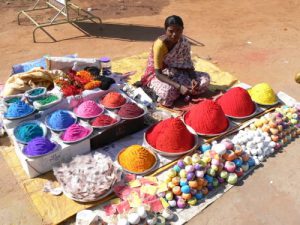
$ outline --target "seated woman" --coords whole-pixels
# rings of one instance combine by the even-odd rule
[[[174,15],[165,19],[165,34],[161,36],[154,42],[151,53],[149,55],[147,68],[141,80],[142,84],[152,89],[158,97],[158,101],[163,105],[168,107],[172,106],[175,100],[181,95],[191,96],[192,95],[198,95],[206,91],[211,79],[208,74],[195,71],[191,58],[190,49],[190,45],[187,39],[182,35],[184,27],[182,19],[178,16]]]

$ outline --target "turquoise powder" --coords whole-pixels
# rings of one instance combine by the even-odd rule
[[[44,89],[38,88],[36,89],[35,89],[29,92],[29,95],[32,96],[36,96],[42,94],[44,91]]]
[[[34,123],[27,123],[17,127],[15,134],[16,138],[21,141],[26,143],[37,137],[42,137],[44,133],[43,134],[43,130],[38,124]]]

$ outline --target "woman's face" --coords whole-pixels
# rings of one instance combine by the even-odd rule
[[[166,34],[169,41],[173,43],[177,43],[181,37],[183,32],[183,27],[175,25],[170,25],[172,26],[168,26],[166,30]]]

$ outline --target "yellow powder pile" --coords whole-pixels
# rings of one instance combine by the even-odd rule
[[[139,145],[131,145],[125,149],[119,154],[118,161],[121,166],[125,169],[131,172],[137,173],[141,173],[149,169],[156,163],[156,159],[155,157],[150,151],[143,147]]]
[[[269,84],[265,83],[260,83],[248,90],[248,91],[253,101],[259,104],[265,105],[269,105],[273,104],[277,102],[277,97],[275,93]]]

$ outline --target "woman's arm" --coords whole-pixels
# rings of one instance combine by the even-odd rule
[[[161,69],[155,69],[155,72],[157,79],[174,87],[183,95],[186,95],[188,92],[189,91],[188,88],[183,85],[181,85],[178,83],[168,78],[166,75],[162,74],[162,73]]]

